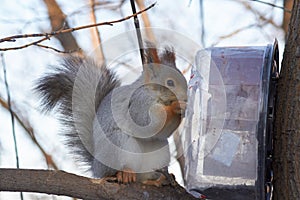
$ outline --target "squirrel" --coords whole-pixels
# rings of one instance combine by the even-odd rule
[[[35,90],[40,96],[43,111],[47,112],[54,110],[58,112],[58,118],[64,127],[62,132],[66,139],[66,144],[74,155],[90,169],[94,178],[114,177],[120,183],[141,182],[147,184],[160,186],[165,176],[157,171],[168,167],[170,160],[170,153],[167,139],[178,127],[184,116],[187,100],[187,82],[183,75],[176,66],[174,48],[166,47],[159,53],[155,45],[144,48],[145,63],[141,75],[131,84],[122,86],[116,74],[103,65],[99,64],[91,58],[71,56],[64,58],[60,66],[55,66],[54,71],[47,74],[37,80]]]

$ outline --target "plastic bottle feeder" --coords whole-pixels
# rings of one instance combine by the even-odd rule
[[[189,86],[189,101],[186,116],[184,132],[184,141],[185,171],[184,178],[187,189],[197,196],[198,193],[204,194],[208,199],[217,200],[258,200],[269,199],[271,194],[272,168],[271,170],[273,120],[276,85],[278,77],[278,46],[276,40],[273,45],[244,47],[217,47],[198,51],[195,64],[192,70]]]

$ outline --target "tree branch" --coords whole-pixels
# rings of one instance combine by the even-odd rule
[[[136,13],[120,19],[116,20],[108,21],[109,22],[104,22],[93,24],[77,27],[74,28],[64,29],[58,31],[54,31],[50,33],[44,33],[30,34],[26,34],[16,35],[0,39],[0,43],[9,41],[14,43],[15,39],[33,37],[47,37],[47,39],[52,36],[63,33],[71,32],[75,31],[89,28],[97,26],[105,25],[109,25],[111,26],[116,23],[122,22],[138,15],[150,9],[155,6],[156,3],[154,3],[152,4],[146,8]]]
[[[257,2],[268,5],[272,7],[278,8],[283,10],[288,13],[291,13],[291,9],[289,8],[284,7],[276,5],[276,4],[271,3],[259,0],[249,0],[252,1]]]
[[[76,52],[80,52],[81,50],[81,48],[76,49],[72,50],[68,50],[64,51],[57,49],[53,47],[48,46],[39,44],[36,44],[36,46],[38,46],[42,48],[49,49],[50,49],[56,52],[61,53],[67,53],[67,54]]]
[[[46,33],[28,34],[24,34],[11,36],[0,39],[0,43],[5,42],[15,42],[17,38],[18,39],[23,38],[40,37],[44,37],[43,38],[25,45],[20,46],[16,47],[6,48],[0,48],[0,51],[15,50],[25,48],[29,46],[36,45],[50,38],[59,34],[68,33],[97,26],[108,25],[112,26],[113,24],[118,23],[125,21],[142,13],[150,9],[155,6],[156,3],[152,4],[146,8],[136,13],[120,19],[111,21],[92,24],[87,25],[73,28],[63,29],[58,31],[54,31],[50,33]]]
[[[87,200],[104,199],[145,199],[149,200],[182,199],[188,200],[196,199],[185,191],[180,185],[174,186],[165,186],[158,188],[154,186],[150,186],[137,183],[131,184],[129,185],[119,184],[115,182],[110,182],[104,179],[96,179],[84,177],[62,171],[39,170],[25,169],[0,169],[0,191],[13,191],[34,192],[50,194],[70,196]]]

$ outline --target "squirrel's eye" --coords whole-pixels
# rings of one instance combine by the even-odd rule
[[[172,87],[176,86],[175,85],[174,81],[170,79],[168,80],[167,80],[166,84],[167,82],[167,86]]]

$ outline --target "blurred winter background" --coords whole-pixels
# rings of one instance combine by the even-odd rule
[[[0,79],[0,168],[16,168],[16,162],[10,114],[7,107],[7,96],[4,81],[3,64],[7,69],[7,76],[11,98],[12,109],[19,118],[16,122],[15,128],[18,145],[20,168],[43,169],[56,168],[70,172],[79,173],[80,167],[74,162],[62,143],[62,138],[57,135],[59,127],[57,122],[52,115],[41,115],[38,106],[38,98],[32,91],[34,81],[44,73],[48,66],[56,63],[64,54],[51,49],[34,45],[16,50],[3,50],[7,48],[21,46],[41,38],[26,38],[11,42],[0,42],[1,56]],[[284,0],[243,1],[236,0],[158,0],[155,6],[147,12],[146,16],[149,20],[150,26],[175,31],[195,42],[201,47],[222,46],[263,46],[273,43],[276,37],[279,42],[280,53],[283,53],[285,35],[286,31],[283,27],[287,26],[286,16],[290,14],[283,11]],[[111,1],[97,0],[78,0],[74,1],[58,0],[1,0],[0,33],[0,38],[21,34],[44,33],[52,31],[55,22],[48,9],[56,3],[63,14],[64,26],[77,27],[89,24],[119,19],[132,14],[129,0],[115,0]],[[94,29],[84,29],[72,33],[72,37],[76,40],[77,47],[87,54],[94,50],[98,46],[98,36]],[[111,26],[99,26],[98,29],[103,42],[107,41],[117,35],[135,28],[132,19]],[[113,70],[119,71],[119,75],[124,81],[128,81],[128,73],[123,73],[122,68],[134,71],[137,75],[141,69],[139,64],[133,67],[121,64]],[[40,44],[64,51],[69,49],[54,36]],[[25,199],[67,199],[67,197],[58,197],[45,195],[25,194]],[[14,193],[0,192],[0,199],[16,199],[20,196]],[[171,172],[176,174],[177,179],[181,182],[179,165],[174,161],[171,166]],[[137,0],[139,10],[144,6],[149,6],[156,0]],[[103,47],[103,56],[108,56],[109,50]],[[143,27],[147,24],[144,18],[139,17]],[[94,1],[95,16],[93,16],[92,7]],[[180,41],[171,45],[180,45]]]

